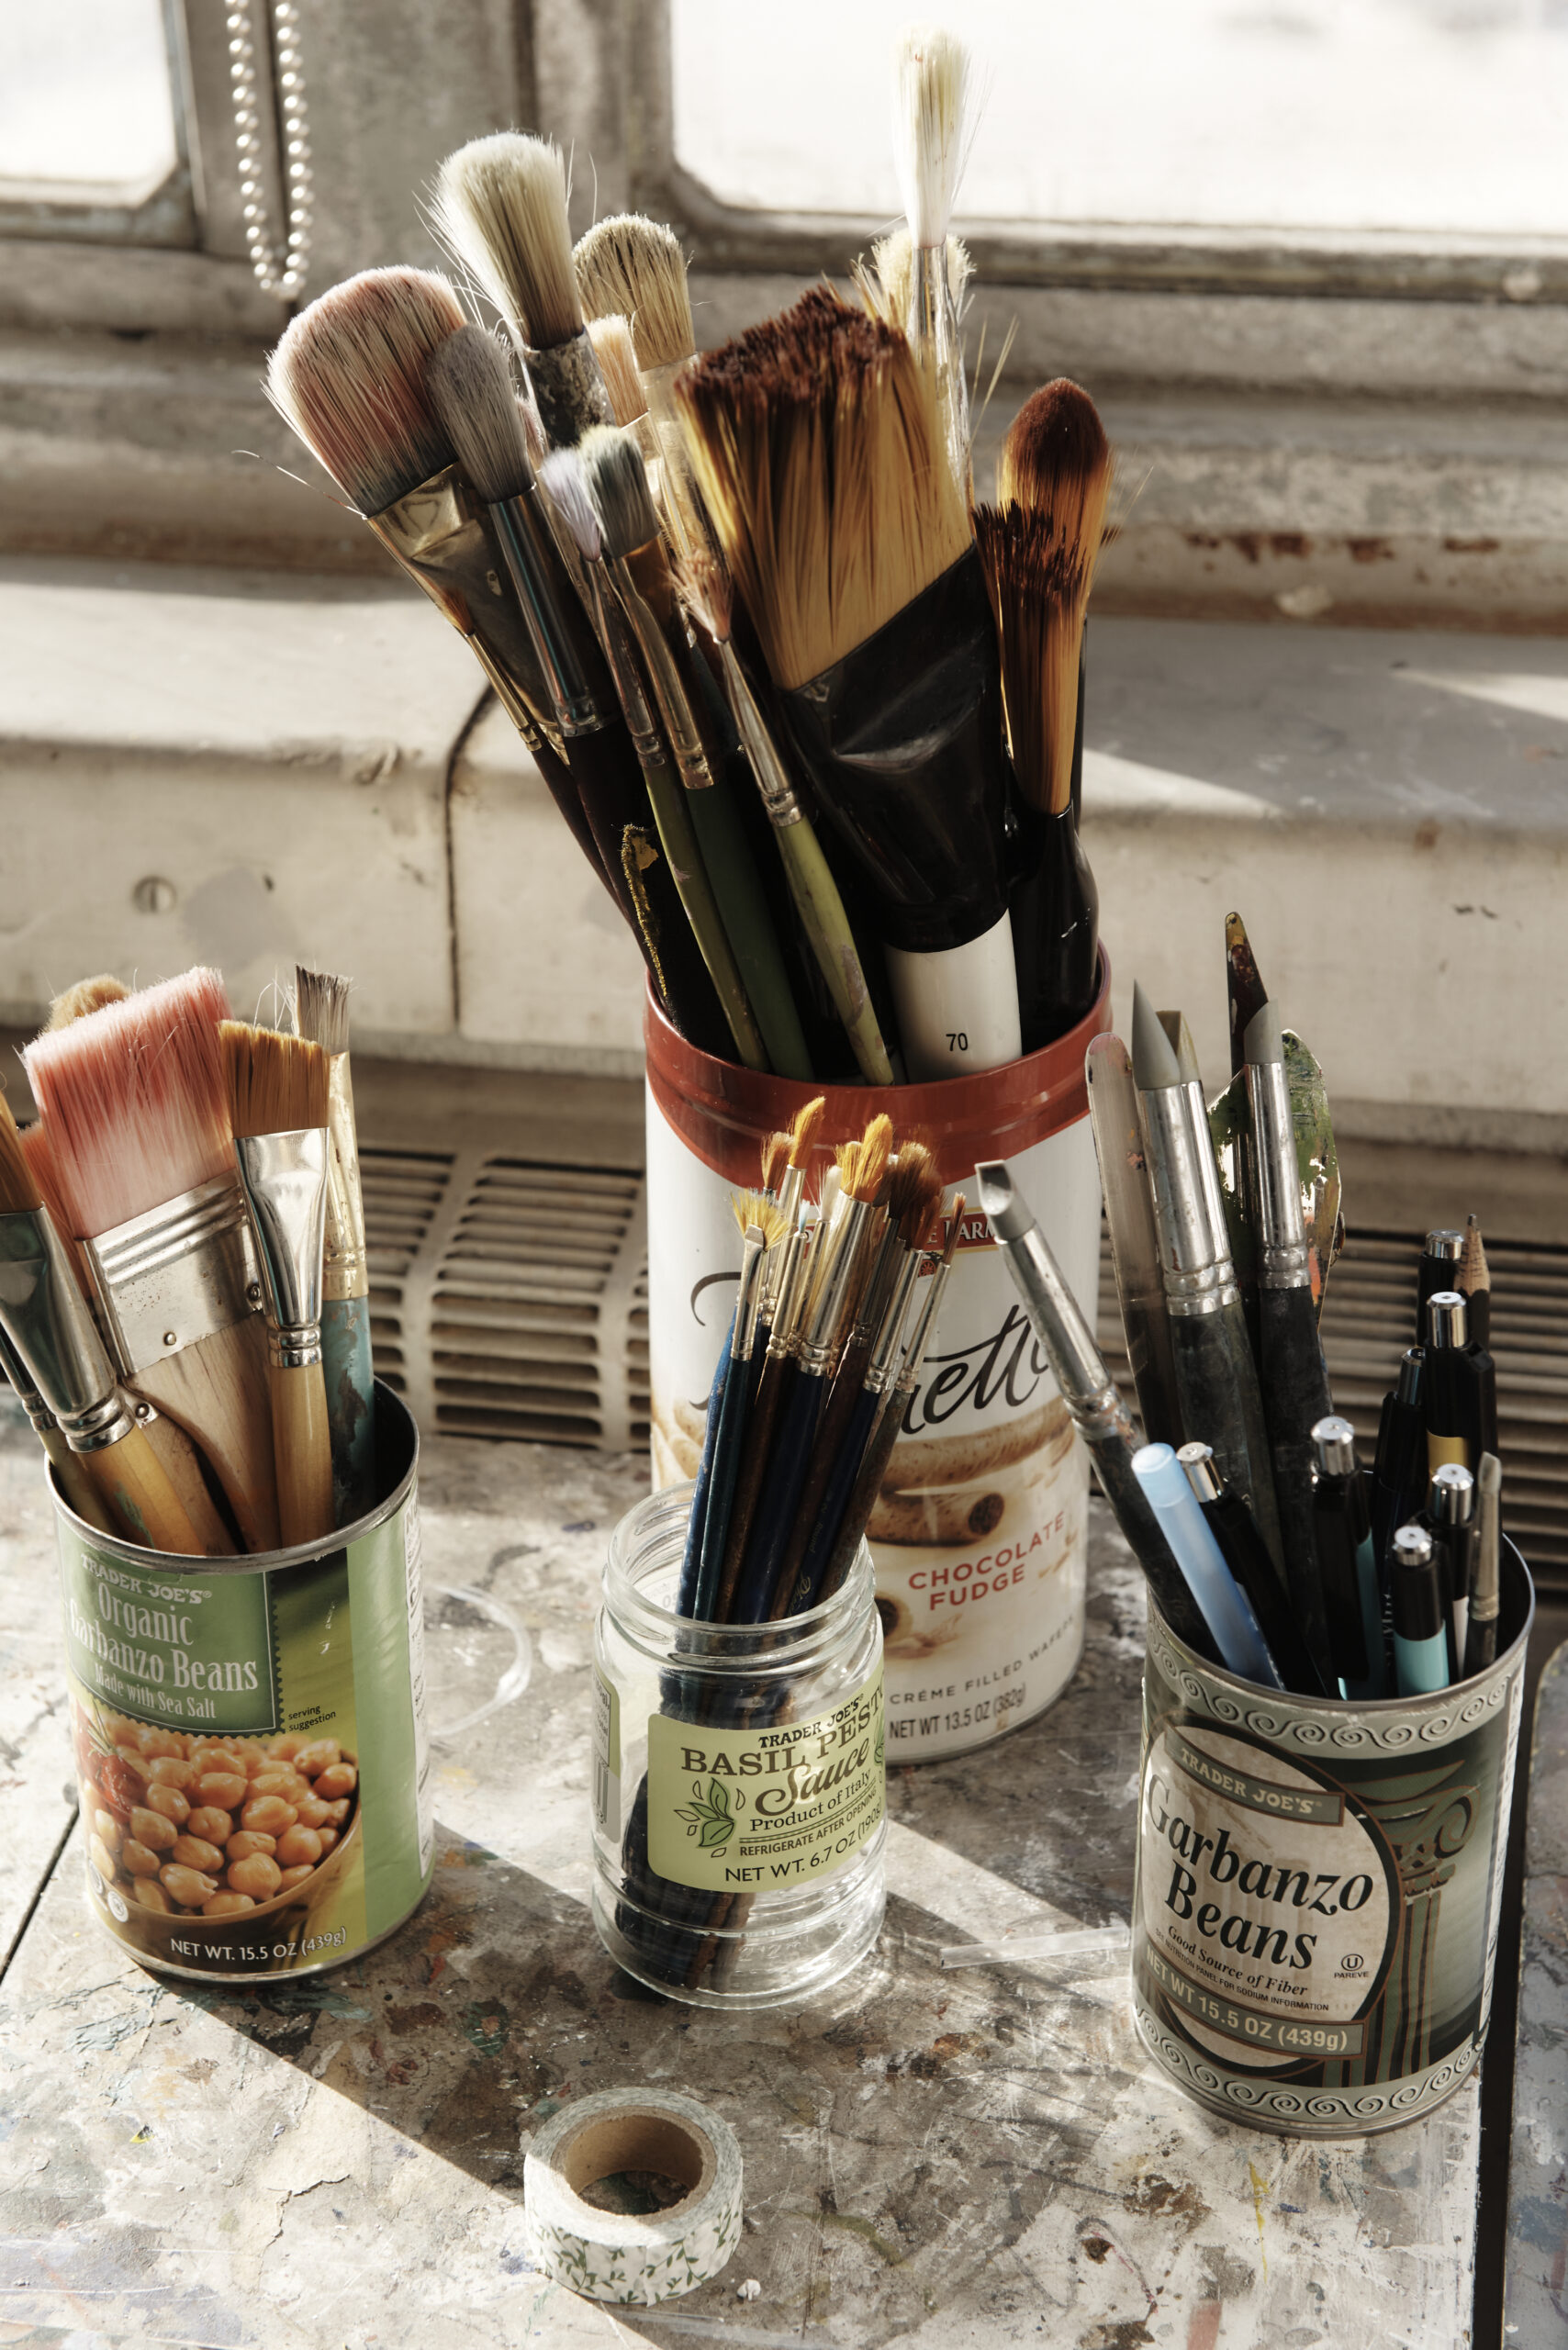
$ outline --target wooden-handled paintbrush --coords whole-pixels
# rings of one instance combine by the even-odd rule
[[[330,1081],[327,1055],[319,1044],[230,1021],[219,1028],[228,1078],[235,1158],[256,1238],[267,1311],[268,1366],[281,1543],[285,1549],[319,1540],[334,1531],[331,1441],[323,1371],[320,1325],[329,1144]]]
[[[212,1465],[248,1550],[275,1548],[278,1528],[263,1326],[242,1194],[235,1174],[218,1024],[230,1015],[227,997],[218,973],[202,968],[113,1002],[36,1039],[25,1054],[65,1233],[80,1243],[98,1311],[123,1382],[190,1435]],[[194,1489],[186,1497],[187,1513],[200,1525]]]
[[[350,1059],[350,980],[335,975],[317,973],[297,966],[293,1017],[297,1035],[322,1047],[328,1065],[328,1164],[321,1310],[322,1359],[331,1443],[334,1515],[339,1528],[354,1523],[375,1501],[375,1380],[370,1322],[370,1283]]]
[[[116,1383],[113,1367],[88,1310],[68,1248],[54,1226],[28,1164],[9,1105],[0,1094],[0,1325],[123,1539],[154,1550],[185,1556],[202,1556],[203,1542],[135,1417],[135,1407]]]
[[[114,1534],[117,1530],[80,1456],[73,1452],[58,1424],[5,1332],[0,1327],[0,1370],[23,1409],[50,1464],[66,1503],[83,1521],[101,1533]]]
[[[620,314],[629,322],[636,364],[660,454],[659,501],[676,550],[683,559],[717,551],[711,525],[703,508],[674,398],[675,381],[697,351],[685,259],[678,240],[668,227],[641,215],[615,215],[597,223],[577,245],[573,261],[584,307],[591,319]]]

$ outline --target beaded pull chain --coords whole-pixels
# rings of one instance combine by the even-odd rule
[[[305,88],[294,0],[273,0],[271,11],[286,182],[286,242],[281,252],[268,241],[262,161],[261,122],[256,95],[256,48],[251,14],[246,6],[232,6],[227,17],[230,78],[245,233],[252,272],[263,291],[290,299],[304,286],[312,217],[310,203],[312,184]]]

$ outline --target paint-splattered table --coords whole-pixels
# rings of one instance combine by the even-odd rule
[[[1305,2145],[1211,2121],[1163,2085],[1133,2034],[1121,1960],[942,1971],[943,1943],[1127,1914],[1137,1781],[1142,1587],[1116,1538],[1097,1516],[1084,1665],[1057,1708],[989,1754],[894,1776],[887,1933],[863,1978],[802,2012],[722,2020],[639,1995],[604,1959],[588,1923],[586,1831],[590,1631],[605,1531],[642,1489],[644,1464],[545,1448],[431,1442],[422,1480],[440,1831],[435,1886],[417,1917],[370,1957],[325,1978],[241,1995],[164,1984],[125,1962],[84,1911],[58,1675],[51,1537],[26,1427],[0,1405],[0,2340],[334,2350],[716,2342],[834,2346],[1070,2344],[1076,2348],[1450,2350],[1469,2339],[1478,2143],[1474,2087],[1417,2126],[1359,2144]],[[745,2156],[745,2236],[722,2279],[659,2312],[614,2317],[531,2274],[521,2244],[522,2157],[535,2126],[579,2090],[646,2081],[685,2086],[731,2120]],[[532,1658],[527,1694],[511,1699],[521,1635]]]
[[[1559,2350],[1568,2336],[1568,1650],[1565,1644],[1548,1661],[1539,1686],[1527,1820],[1519,2000],[1508,2201],[1505,2340],[1511,2350]]]

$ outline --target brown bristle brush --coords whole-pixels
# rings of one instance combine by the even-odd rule
[[[9,1104],[0,1093],[0,1325],[28,1383],[54,1420],[117,1533],[129,1541],[186,1557],[202,1556],[205,1546],[125,1396],[94,1322],[65,1242],[55,1228],[31,1172]],[[72,1485],[62,1481],[68,1501]]]
[[[997,632],[1009,748],[1019,784],[1031,807],[1042,813],[1059,814],[1070,807],[1078,709],[1079,664],[1087,590],[1083,568],[1058,541],[1050,514],[1014,504],[1002,508],[978,507],[972,516]]]
[[[996,640],[964,496],[946,460],[935,381],[899,332],[816,285],[795,307],[689,366],[676,386],[702,496],[778,687],[786,722],[827,815],[857,865],[889,959],[910,1079],[946,1077],[1002,1065],[1021,1049],[1006,892],[1006,794]]]
[[[434,206],[435,225],[448,247],[478,283],[511,330],[525,365],[544,437],[554,448],[573,448],[589,426],[613,421],[609,395],[586,329],[574,263],[567,208],[568,188],[565,159],[553,140],[502,131],[470,142],[447,158],[438,174]]]
[[[124,1382],[195,1439],[212,1465],[248,1550],[275,1548],[278,1531],[263,1326],[249,1292],[255,1280],[243,1200],[235,1174],[218,1025],[230,1013],[219,975],[201,968],[112,1002],[35,1040],[24,1058],[41,1118],[65,1233],[80,1243],[101,1318]]]
[[[79,981],[52,1000],[43,1033],[57,1031],[80,1018],[110,1003],[123,1000],[130,992],[118,979],[109,974],[103,974]]]
[[[632,328],[628,318],[613,312],[588,321],[587,330],[600,366],[611,408],[612,421],[620,427],[637,427],[648,415],[648,401],[638,372]],[[657,458],[656,442],[651,449],[644,439],[644,454]]]
[[[286,1548],[320,1539],[334,1529],[331,1445],[322,1363],[321,1318],[330,1098],[329,1058],[319,1044],[228,1020],[219,1030],[228,1082],[235,1160],[250,1210],[261,1260],[268,1325],[268,1367],[281,1542]]]
[[[668,227],[640,215],[616,215],[600,221],[580,240],[573,258],[584,307],[591,320],[621,316],[629,322],[634,359],[661,456],[659,499],[677,551],[684,558],[713,550],[712,531],[693,478],[690,459],[673,399],[675,378],[697,352],[685,259],[678,240]]]
[[[1114,454],[1092,397],[1071,380],[1059,377],[1041,387],[1022,406],[1005,438],[998,464],[997,493],[999,506],[1017,504],[1050,516],[1056,540],[1085,575],[1084,596],[1091,590],[1103,542],[1114,471]]]

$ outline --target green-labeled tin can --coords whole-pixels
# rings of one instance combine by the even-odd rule
[[[1177,2085],[1212,2111],[1263,2128],[1323,2138],[1363,2135],[1420,2117],[1458,2089],[1477,2064],[1487,2027],[1533,1593],[1522,1558],[1503,1543],[1500,1634],[1508,1643],[1489,1670],[1430,1695],[1334,1705],[1262,1690],[1198,1659],[1148,1607],[1141,1792],[1133,1912],[1132,1980],[1137,2029],[1154,2058]]]
[[[322,1544],[195,1563],[96,1533],[55,1497],[73,1745],[82,1805],[90,1907],[109,1931],[148,1966],[195,1978],[296,1976],[350,1960],[403,1922],[428,1889],[434,1853],[426,1730],[416,1426],[399,1399],[376,1382],[377,1506]]]

